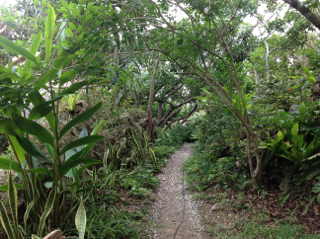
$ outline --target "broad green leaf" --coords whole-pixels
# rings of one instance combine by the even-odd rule
[[[61,0],[61,4],[62,4],[64,8],[68,8],[68,4],[67,4],[66,0]]]
[[[19,117],[14,120],[14,121],[24,133],[33,135],[40,141],[38,142],[47,143],[53,146],[54,146],[54,142],[53,137],[50,133],[49,131],[39,124],[31,120],[27,119],[23,117]]]
[[[20,137],[16,136],[17,140],[21,146],[26,152],[32,156],[48,163],[52,163],[45,155],[45,154],[38,149],[30,140],[24,137]]]
[[[71,22],[68,22],[68,24],[71,30],[76,30],[76,26]]]
[[[13,228],[11,226],[10,220],[8,216],[7,212],[2,202],[0,202],[0,218],[3,228],[4,228],[9,239],[16,239],[15,234],[14,236]]]
[[[21,173],[21,169],[19,164],[16,162],[10,159],[4,158],[1,157],[0,160],[0,169],[5,170],[10,170],[10,167],[14,172]]]
[[[0,121],[0,132],[1,132],[7,135],[11,135],[13,136],[22,133],[18,126],[16,125],[12,119],[6,118],[2,118]]]
[[[320,182],[316,183],[318,184],[315,184],[312,190],[312,192],[316,192],[314,193],[320,192]]]
[[[24,161],[25,157],[25,150],[22,148],[17,139],[15,136],[9,136],[9,137],[11,144],[11,145],[14,149],[18,157],[18,159],[20,162],[21,164]]]
[[[73,38],[73,33],[71,29],[69,28],[64,29],[66,30],[66,34],[70,37]]]
[[[40,32],[35,36],[34,36],[32,40],[33,40],[32,44],[29,50],[31,54],[32,53],[34,55],[36,54],[40,46],[42,39],[42,33]],[[27,59],[24,65],[24,69],[28,69],[30,67],[31,63],[32,62],[28,59]]]
[[[41,118],[48,115],[52,110],[52,108],[51,104],[52,104],[63,97],[63,95],[55,97],[53,99],[46,101],[43,102],[36,105],[30,112],[29,119],[33,120]],[[49,116],[47,117],[52,117],[50,116]],[[52,120],[51,118],[50,120]]]
[[[15,230],[14,230],[17,237],[18,237],[19,233],[18,226],[18,201],[17,190],[14,183],[13,183],[11,171],[9,172],[8,183],[8,193],[9,203],[13,219],[13,221],[15,226]]]
[[[40,236],[44,235],[43,234],[43,231],[46,224],[46,220],[51,211],[53,207],[56,195],[55,189],[53,188],[50,192],[45,205],[44,210],[41,216],[39,223],[38,232],[37,234]]]
[[[59,95],[61,96],[62,95],[72,94],[76,92],[78,90],[82,88],[83,86],[88,85],[88,81],[81,81],[83,82],[78,82],[73,84],[68,88],[63,90]]]
[[[29,98],[35,107],[41,104],[46,102],[46,101],[41,95],[39,92],[36,91],[29,94]],[[53,129],[55,128],[55,119],[53,113],[51,112],[45,116],[52,130]],[[30,117],[29,115],[29,119],[31,119]]]
[[[6,38],[0,36],[0,45],[5,49],[10,52],[18,54],[24,56],[25,58],[30,60],[36,63],[37,63],[37,60],[35,56],[31,53],[22,47],[14,43]]]
[[[76,73],[75,71],[67,71],[63,73],[59,79],[60,84],[61,86],[65,84],[67,82],[71,80],[75,77]]]
[[[55,151],[54,147],[49,144],[46,144],[46,147],[49,154],[52,160],[53,160],[54,156],[54,149]]]
[[[73,149],[79,146],[91,143],[95,143],[103,139],[105,137],[97,135],[93,136],[90,135],[79,139],[75,141],[70,143],[63,148],[60,153],[62,154],[69,150],[69,149]]]
[[[56,18],[54,10],[52,6],[50,6],[48,12],[47,18],[45,24],[45,52],[46,54],[45,59],[46,63],[49,63],[51,55],[52,45],[53,38],[55,29],[55,24]]]
[[[317,165],[316,165],[307,169],[307,170],[303,172],[295,178],[294,177],[293,182],[298,183],[303,182],[303,181],[312,179],[313,177],[320,173],[320,164],[319,164]]]
[[[278,202],[278,206],[279,206],[283,205],[290,196],[292,191],[290,190],[286,191],[288,192],[283,193],[283,194],[280,198]]]
[[[52,171],[51,171],[47,168],[33,168],[35,169],[30,169],[26,171],[30,173],[43,174],[48,174],[49,176],[54,174],[53,173]]]
[[[66,161],[63,165],[59,167],[59,170],[60,176],[64,176],[70,169],[77,166],[82,163],[85,164],[98,164],[103,162],[95,159],[85,158],[73,158],[75,159],[70,159]]]
[[[8,191],[8,185],[1,185],[0,187],[0,191]],[[20,184],[15,184],[15,187],[18,189],[24,189],[24,186]]]
[[[69,130],[74,126],[79,124],[85,121],[90,119],[93,115],[96,112],[101,108],[102,104],[100,101],[99,103],[87,110],[82,113],[69,122],[64,126],[60,132],[59,137],[59,139]]]
[[[299,126],[297,122],[296,124],[294,124],[291,130],[291,132],[292,136],[297,137],[298,137],[298,128]]]
[[[79,207],[79,208],[76,214],[75,221],[76,227],[78,231],[79,237],[80,239],[84,239],[85,232],[86,226],[86,212],[82,201],[81,200]]]
[[[39,237],[33,234],[32,237],[32,239],[41,239]]]

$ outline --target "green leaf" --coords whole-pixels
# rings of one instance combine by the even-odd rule
[[[21,173],[21,169],[19,164],[16,162],[10,159],[4,158],[0,158],[0,169],[5,170],[10,170],[10,167],[14,172]]]
[[[52,160],[54,157],[54,147],[49,144],[46,144],[46,147],[49,154]]]
[[[291,134],[295,137],[298,137],[298,128],[299,126],[297,122],[296,124],[294,124],[291,130]]]
[[[312,190],[312,192],[316,192],[314,193],[320,192],[320,182],[316,183],[318,184],[315,184]]]
[[[49,194],[48,198],[45,205],[43,213],[41,216],[39,223],[38,232],[37,234],[40,236],[42,236],[44,228],[46,224],[46,220],[51,211],[53,207],[56,195],[55,189],[53,188]]]
[[[68,4],[67,4],[66,0],[61,0],[61,3],[64,8],[68,8]]]
[[[1,185],[0,187],[0,191],[8,191],[8,185]],[[24,186],[20,184],[15,184],[15,187],[18,189],[24,189]]]
[[[69,150],[77,147],[83,145],[91,143],[95,143],[103,139],[105,137],[97,135],[93,136],[90,135],[79,139],[67,145],[62,149],[60,153],[62,154]]]
[[[297,184],[303,181],[312,179],[315,176],[320,173],[320,164],[317,165],[312,167],[311,167],[299,175],[295,178],[294,177],[293,182],[297,183]]]
[[[53,109],[51,105],[52,104],[63,97],[63,95],[58,95],[60,96],[55,97],[52,99],[41,103],[36,105],[30,112],[29,119],[33,120],[41,118],[48,115],[52,110]]]
[[[8,193],[9,203],[15,227],[15,231],[16,235],[19,235],[18,224],[18,201],[17,190],[14,183],[13,183],[11,171],[9,172],[8,183]]]
[[[31,54],[35,55],[37,52],[40,46],[42,39],[42,33],[40,32],[32,39],[33,41],[33,42],[29,50]],[[27,59],[24,65],[24,69],[28,69],[30,67],[31,63],[32,62],[28,59]]]
[[[61,166],[60,166],[59,170],[60,176],[64,176],[70,169],[77,166],[82,163],[84,164],[88,164],[90,165],[95,164],[99,164],[103,162],[95,159],[85,158],[73,158],[68,160]]]
[[[60,85],[64,85],[64,84],[72,79],[73,79],[76,74],[76,72],[74,71],[67,71],[63,73],[59,79]]]
[[[79,237],[80,239],[84,239],[85,232],[86,226],[86,212],[82,201],[80,202],[79,208],[76,214],[75,221],[76,227],[78,231]]]
[[[286,191],[288,192],[283,193],[283,194],[280,198],[278,202],[278,206],[279,206],[283,205],[290,196],[292,191],[290,190]]]
[[[30,169],[26,171],[30,173],[43,174],[48,174],[49,176],[54,174],[53,173],[52,171],[51,171],[47,168],[33,168],[35,169]]]
[[[14,121],[24,133],[33,135],[40,141],[38,142],[47,143],[53,146],[54,146],[54,142],[53,137],[50,133],[49,131],[39,124],[31,120],[27,119],[23,117],[19,117],[14,120]]]
[[[83,86],[88,85],[88,81],[81,81],[83,82],[78,82],[73,84],[68,88],[63,90],[59,95],[61,96],[62,95],[72,94],[76,92],[78,90],[82,88]]]
[[[34,203],[34,201],[30,201],[32,202],[28,203],[28,205],[24,215],[24,229],[26,232],[27,222],[27,221],[29,217],[30,212],[33,207]]]
[[[70,28],[66,28],[65,30],[67,35],[72,38],[73,38],[73,33],[71,29]]]
[[[33,234],[32,237],[32,239],[41,239],[39,237]]]
[[[45,154],[38,149],[30,140],[24,137],[20,137],[16,136],[17,140],[21,146],[27,153],[36,158],[38,158],[38,159],[48,163],[52,163],[45,155]]]
[[[46,52],[45,59],[46,63],[49,63],[51,55],[52,46],[52,42],[55,30],[55,24],[56,18],[54,10],[52,6],[50,6],[48,12],[47,18],[45,24],[45,54]]]
[[[7,212],[2,202],[0,202],[0,218],[3,228],[4,228],[9,239],[16,239],[15,235],[14,234],[13,230],[11,226],[10,220],[8,216]]]
[[[234,141],[234,148],[239,158],[241,159],[242,163],[245,163],[245,159],[242,153],[242,152],[239,147],[235,140]]]
[[[69,130],[74,126],[79,124],[85,121],[90,119],[93,115],[96,112],[101,108],[102,104],[100,101],[99,103],[87,110],[82,113],[69,122],[64,126],[60,132],[59,137],[59,139]]]
[[[18,54],[24,56],[25,58],[30,60],[36,63],[37,63],[37,60],[35,56],[31,53],[22,47],[14,43],[6,38],[0,36],[0,45],[5,49],[10,52]]]
[[[68,24],[71,30],[76,30],[76,26],[71,22],[68,22]]]
[[[41,95],[39,92],[36,91],[29,94],[29,98],[35,107],[41,104],[46,102],[46,101]],[[55,118],[52,112],[45,115],[45,116],[52,130],[53,129],[55,128]],[[38,116],[40,115],[40,119],[41,117],[41,112]],[[29,120],[30,118],[31,120],[30,116],[29,114]],[[31,115],[31,112],[30,113]]]

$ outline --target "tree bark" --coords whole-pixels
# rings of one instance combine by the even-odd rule
[[[320,18],[313,13],[310,9],[306,7],[301,3],[297,0],[282,0],[285,2],[290,5],[290,6],[298,11],[310,22],[317,28],[320,30]]]
[[[155,64],[153,75],[152,79],[150,79],[150,90],[148,106],[147,128],[147,132],[149,139],[152,139],[154,136],[155,125],[152,119],[152,108],[154,92],[154,88],[156,76],[158,69],[159,64],[161,57],[161,53],[159,53],[157,60]]]

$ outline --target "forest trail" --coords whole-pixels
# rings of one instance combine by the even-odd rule
[[[155,201],[151,213],[157,227],[151,228],[150,238],[163,239],[169,239],[174,238],[175,232],[176,234],[175,239],[204,239],[208,238],[203,231],[203,227],[201,223],[200,216],[198,212],[197,205],[192,199],[192,195],[188,194],[185,183],[182,179],[184,176],[182,169],[183,164],[192,154],[191,144],[186,143],[170,157],[166,167],[164,168],[162,173],[157,176],[162,181],[156,193]]]

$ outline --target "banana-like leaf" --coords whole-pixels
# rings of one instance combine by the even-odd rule
[[[8,170],[12,169],[14,171],[18,173],[21,173],[21,169],[19,164],[16,162],[10,159],[5,158],[1,158],[0,156],[0,169],[4,170]]]
[[[51,145],[54,146],[54,142],[53,137],[50,133],[49,131],[39,124],[31,120],[27,119],[23,117],[19,117],[14,120],[14,121],[23,132],[29,134],[33,135],[40,141],[38,142],[47,143]]]
[[[8,216],[7,212],[2,202],[0,202],[0,218],[3,228],[4,228],[9,239],[16,239],[16,237],[13,230],[11,226],[10,220]]]
[[[46,54],[45,59],[46,63],[49,63],[51,54],[52,46],[52,42],[55,30],[55,24],[56,18],[54,10],[52,6],[50,6],[45,24],[45,50]]]
[[[102,163],[103,162],[95,159],[85,158],[73,158],[75,159],[70,159],[67,161],[61,166],[60,165],[59,172],[60,176],[64,176],[70,169],[77,166],[82,163],[85,164],[89,164],[89,165]]]
[[[35,235],[32,235],[32,239],[39,239],[41,238]]]
[[[30,212],[33,207],[34,203],[34,201],[30,201],[32,202],[28,203],[28,205],[24,215],[24,229],[26,232],[27,222],[27,221],[29,217]]]
[[[42,33],[40,32],[31,40],[33,40],[32,44],[29,50],[31,54],[35,55],[37,52],[41,43],[42,39]],[[28,69],[30,67],[31,63],[32,62],[28,59],[27,59],[24,65],[24,69]]]
[[[35,56],[24,48],[18,45],[11,41],[6,38],[0,36],[0,45],[5,49],[10,52],[18,54],[24,56],[25,58],[30,60],[36,63],[37,63],[37,60]]]
[[[43,213],[41,217],[40,218],[38,232],[37,234],[41,236],[42,236],[44,228],[46,224],[47,218],[51,211],[53,207],[56,195],[55,188],[53,188],[49,194],[48,198],[47,199]]]
[[[52,163],[52,161],[51,161],[46,157],[44,153],[39,150],[29,139],[24,137],[20,137],[16,136],[17,140],[23,149],[30,155],[43,161],[48,163]]]
[[[64,126],[60,132],[59,137],[59,139],[69,130],[74,126],[79,124],[85,121],[90,119],[93,115],[96,112],[101,108],[102,104],[100,101],[99,103],[87,110],[82,113],[69,122]]]
[[[103,139],[104,138],[103,136],[95,135],[91,135],[89,136],[85,136],[87,137],[80,138],[77,140],[67,145],[62,149],[60,153],[62,154],[69,150],[70,149],[76,148],[76,147],[91,143],[93,143],[93,144]]]
[[[18,221],[18,201],[17,190],[14,183],[13,182],[12,178],[11,171],[9,172],[8,181],[8,193],[9,203],[13,219],[13,220],[15,227],[15,231],[14,229],[17,238],[19,238]]]
[[[76,214],[75,221],[76,227],[78,231],[79,237],[80,239],[84,239],[85,232],[86,226],[86,212],[82,201],[81,200],[79,207],[79,208]]]

